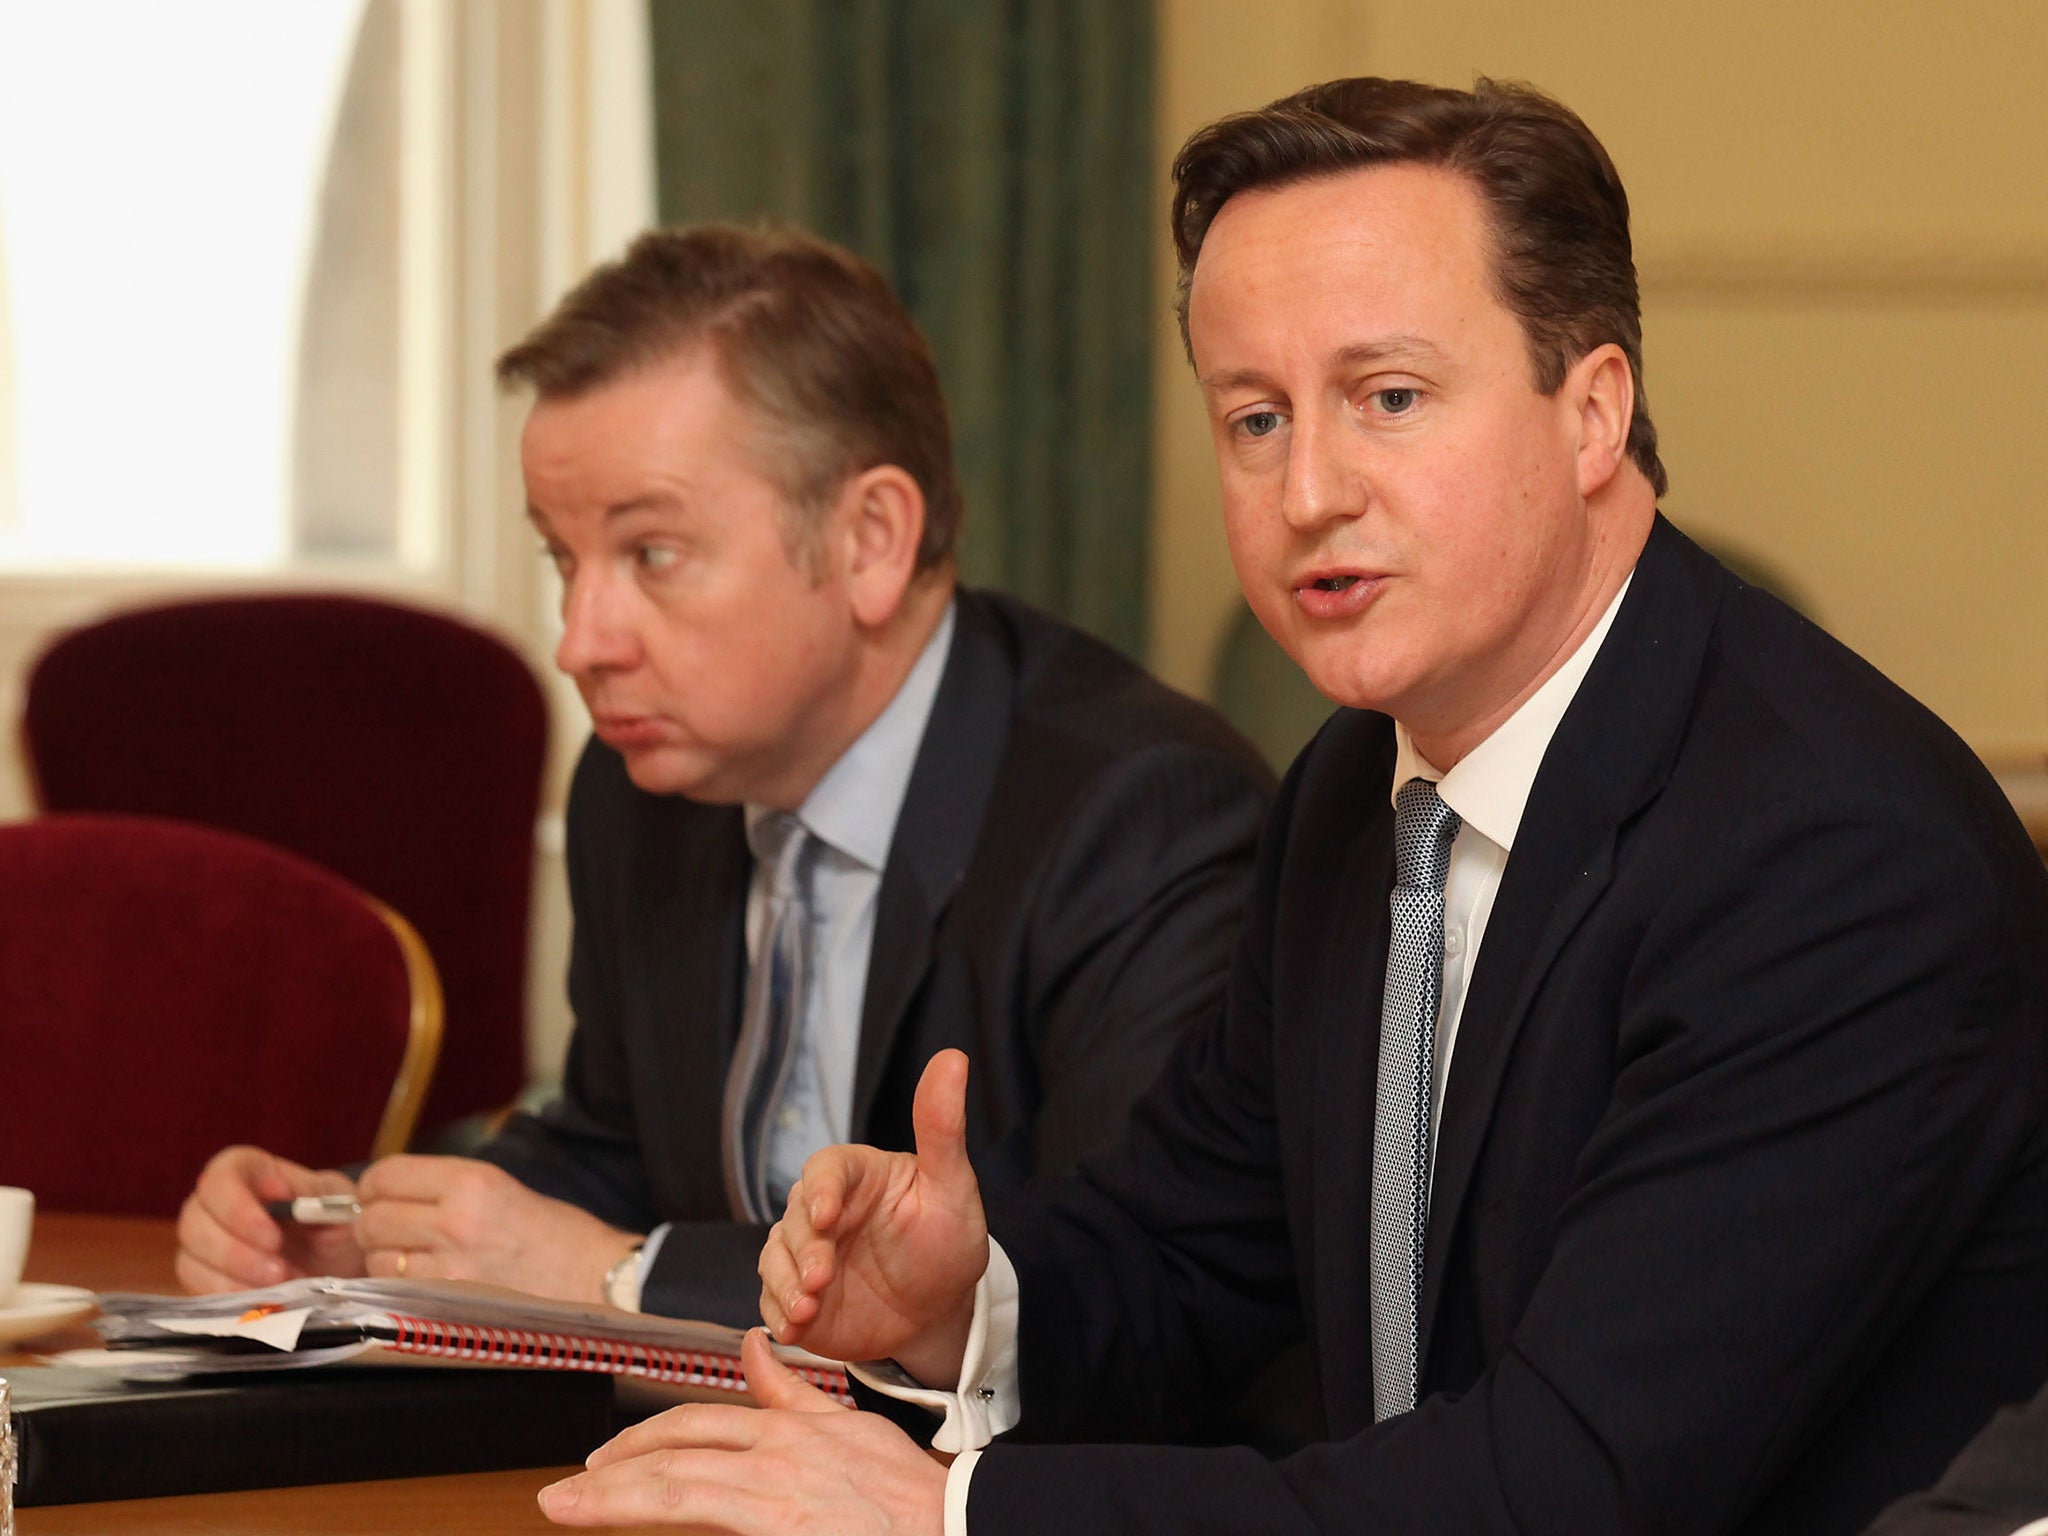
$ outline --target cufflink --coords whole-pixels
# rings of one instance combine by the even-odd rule
[[[609,1267],[602,1282],[602,1296],[607,1304],[618,1310],[637,1313],[640,1309],[641,1278],[640,1264],[645,1242],[636,1244]]]

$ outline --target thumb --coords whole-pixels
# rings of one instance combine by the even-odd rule
[[[970,1063],[964,1052],[947,1048],[929,1060],[915,1092],[912,1117],[919,1179],[933,1185],[933,1192],[952,1204],[976,1192],[975,1178],[966,1147],[966,1090]]]
[[[805,1381],[775,1356],[766,1328],[756,1327],[747,1332],[742,1347],[741,1359],[750,1392],[762,1407],[813,1413],[842,1411],[844,1405]]]

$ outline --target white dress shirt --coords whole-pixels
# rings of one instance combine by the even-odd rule
[[[1513,714],[1448,772],[1441,772],[1422,758],[1405,728],[1396,723],[1397,758],[1389,798],[1414,777],[1429,778],[1462,822],[1451,848],[1445,891],[1445,951],[1437,1030],[1436,1103],[1443,1100],[1464,999],[1491,912],[1534,781],[1554,734],[1602,644],[1632,580],[1631,574],[1579,647]],[[1013,1266],[993,1238],[988,1268],[977,1287],[975,1313],[958,1389],[948,1393],[919,1388],[890,1365],[853,1367],[867,1384],[945,1416],[933,1442],[935,1449],[959,1453],[948,1473],[944,1536],[967,1536],[967,1490],[982,1446],[1017,1423],[1021,1409],[1016,1357],[1018,1285]],[[1439,1116],[1432,1116],[1432,1148]]]
[[[795,814],[818,844],[809,861],[810,964],[794,1058],[768,1143],[768,1185],[777,1199],[794,1184],[811,1153],[848,1139],[861,1021],[880,887],[890,846],[946,662],[955,625],[955,606],[950,604],[891,702],[823,776]],[[747,897],[745,928],[749,969],[758,962],[766,919],[770,871],[757,863]],[[644,1283],[669,1229],[665,1223],[650,1233],[640,1254],[639,1279]],[[769,808],[749,804],[743,808],[749,832]]]

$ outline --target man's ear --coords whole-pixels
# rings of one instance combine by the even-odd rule
[[[898,466],[884,463],[851,476],[837,495],[828,524],[835,547],[832,552],[846,583],[856,622],[867,628],[879,627],[894,617],[914,576],[925,516],[925,499],[915,478]]]
[[[1574,413],[1578,430],[1578,484],[1580,496],[1589,498],[1608,485],[1627,460],[1627,445],[1634,407],[1634,379],[1626,356],[1619,346],[1609,342],[1594,349],[1573,365],[1560,392]]]

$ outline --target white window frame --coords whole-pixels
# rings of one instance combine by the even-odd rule
[[[398,562],[271,571],[0,572],[0,720],[18,721],[24,669],[53,633],[124,605],[209,592],[348,587],[456,610],[520,642],[545,675],[555,636],[554,599],[523,517],[515,449],[524,403],[500,396],[490,371],[494,357],[529,328],[579,274],[653,219],[654,183],[645,9],[640,0],[547,0],[507,7],[490,0],[400,0],[402,124]],[[30,814],[33,796],[19,752],[0,755],[0,821]],[[12,428],[4,276],[0,273],[0,453]],[[563,759],[586,725],[570,691],[555,712]]]

